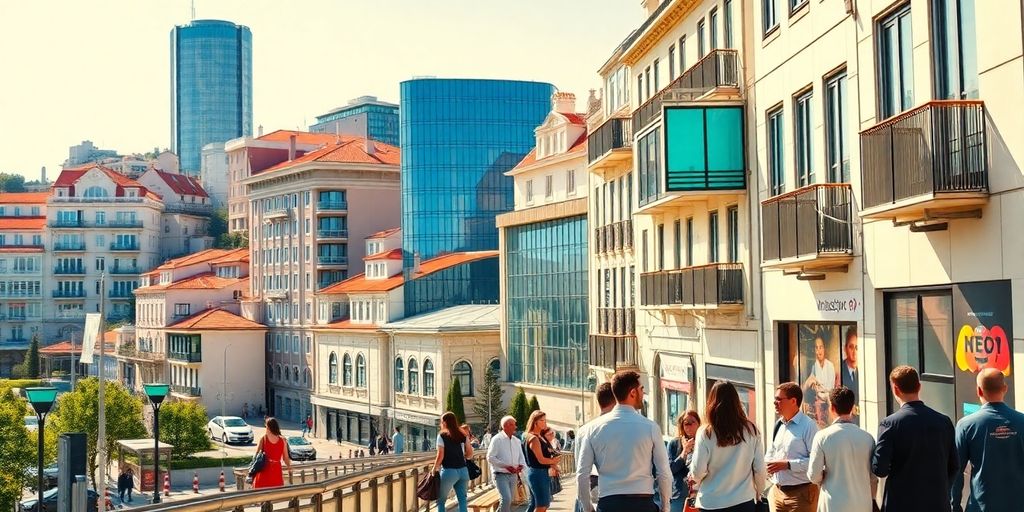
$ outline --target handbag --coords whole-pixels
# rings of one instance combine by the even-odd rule
[[[684,501],[684,505],[683,512],[699,512],[699,510],[695,504],[695,498],[686,498]]]
[[[522,481],[521,476],[517,475],[517,480],[516,487],[513,499],[513,505],[520,505],[526,503],[529,499],[526,487]]]
[[[253,478],[264,469],[266,462],[266,458],[263,449],[263,439],[261,439],[256,451],[248,468],[247,474],[249,478]]]
[[[469,479],[474,480],[478,478],[482,475],[482,471],[480,467],[471,459],[466,459],[466,465],[469,475]]]
[[[416,496],[425,501],[434,501],[438,499],[440,482],[438,473],[432,471],[424,475],[417,484],[416,491]]]

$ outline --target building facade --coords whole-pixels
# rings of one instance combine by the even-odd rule
[[[221,20],[194,20],[189,25],[175,26],[170,33],[171,77],[171,150],[179,155],[181,172],[198,177],[201,167],[201,150],[207,144],[252,135],[252,34],[248,27]]]
[[[200,173],[200,181],[210,197],[213,208],[226,208],[228,204],[229,170],[228,165],[228,157],[225,151],[225,143],[215,142],[202,147],[202,159]]]
[[[50,274],[46,268],[48,261],[46,249],[49,245],[49,234],[46,228],[46,202],[49,192],[0,193],[0,377],[10,377],[14,366],[23,362],[24,356],[34,335],[43,336],[45,280]]]
[[[394,146],[399,146],[399,105],[380,101],[374,96],[362,96],[349,101],[347,105],[332,110],[322,115],[316,117],[317,122],[309,127],[309,132],[348,135],[372,139]]]

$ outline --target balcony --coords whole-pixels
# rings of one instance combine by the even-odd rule
[[[133,297],[134,295],[132,290],[125,290],[122,289],[118,290],[112,290],[108,293],[107,297],[111,299],[128,299]]]
[[[319,212],[343,212],[348,210],[347,201],[319,201],[317,204],[316,210],[319,214]]]
[[[985,108],[983,101],[955,101],[933,101],[884,121],[860,133],[864,180],[862,217],[892,219],[898,223],[911,223],[923,220],[978,217],[989,198]]]
[[[201,352],[182,352],[170,351],[167,357],[171,360],[191,363],[202,362]]]
[[[16,314],[0,314],[0,321],[15,322],[24,322],[29,320],[29,317],[24,313]],[[32,317],[33,320],[38,320],[38,317]]]
[[[348,239],[348,229],[318,229],[317,234],[319,239]]]
[[[142,273],[139,267],[131,266],[114,266],[109,269],[109,273],[117,275],[134,275]]]
[[[175,394],[187,397],[201,397],[201,387],[192,387],[180,385],[176,385],[172,384],[170,387],[171,392]]]
[[[594,230],[595,242],[595,253],[600,254],[604,254],[619,251],[626,249],[632,249],[633,245],[632,220],[625,220],[595,228]]]
[[[849,184],[818,184],[804,187],[762,202],[762,267],[779,269],[796,274],[803,279],[824,279],[824,272],[845,272],[853,258],[853,242],[852,231],[853,209],[851,188]]]
[[[714,263],[710,264],[641,274],[640,278],[641,292],[641,305],[658,309],[710,310],[741,310],[744,302],[743,282],[743,266],[739,263]]]
[[[49,201],[60,203],[109,203],[120,204],[143,203],[143,197],[133,197],[119,196],[115,197],[111,196],[103,197],[77,197],[56,196],[49,198]]]
[[[714,49],[680,76],[654,95],[632,113],[632,130],[634,134],[640,133],[644,128],[661,117],[663,102],[668,101],[690,102],[700,100],[729,98],[736,99],[740,98],[739,84],[740,76],[737,57],[739,53],[733,49]]]
[[[141,220],[129,219],[116,219],[104,225],[98,225],[95,227],[125,228],[142,228],[143,224]]]
[[[639,350],[636,336],[589,335],[589,365],[595,367],[613,371],[626,368],[635,368],[639,366]]]
[[[348,256],[339,256],[319,255],[317,260],[318,266],[342,266],[347,265],[348,261]]]
[[[211,215],[215,209],[212,204],[178,202],[171,202],[169,203],[165,203],[164,213],[194,214],[192,215]]]
[[[632,308],[598,308],[597,313],[597,331],[600,334],[615,335],[635,335],[635,310]]]
[[[140,249],[139,243],[137,242],[114,242],[110,244],[110,251],[139,251]]]
[[[270,209],[264,212],[263,217],[265,219],[270,220],[288,218],[291,214],[292,210],[289,206],[289,208],[276,208]]]
[[[118,346],[117,349],[117,354],[121,356],[128,357],[137,357],[138,352],[135,343],[126,343]]]
[[[629,166],[632,162],[633,157],[632,150],[632,142],[633,136],[632,123],[629,118],[613,117],[606,121],[588,136],[588,162],[590,171],[600,173],[622,165]]]
[[[77,219],[56,219],[48,222],[48,226],[52,228],[80,228],[85,227],[85,222],[81,220]]]
[[[12,349],[17,349],[28,348],[29,340],[25,338],[7,338],[3,340],[3,344],[0,348],[9,350]]]
[[[86,245],[84,241],[74,242],[58,242],[53,243],[53,250],[56,252],[78,252],[85,251]]]
[[[54,290],[52,293],[53,298],[57,299],[86,298],[86,293],[84,289],[78,290]]]
[[[86,271],[84,266],[73,266],[69,267],[59,266],[54,268],[54,274],[59,275],[84,275]]]
[[[285,300],[288,298],[288,289],[269,289],[264,292],[264,296],[268,299]]]

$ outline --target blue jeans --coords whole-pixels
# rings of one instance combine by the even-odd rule
[[[527,512],[534,512],[537,507],[549,507],[552,499],[551,488],[551,482],[548,468],[536,468],[526,467],[527,477],[527,483],[530,489],[530,503]]]
[[[442,467],[439,475],[440,477],[438,498],[437,505],[437,512],[445,512],[445,503],[450,492],[454,488],[459,505],[459,512],[468,512],[468,508],[467,487],[470,480],[467,467],[457,468],[448,468]]]
[[[500,496],[500,512],[511,512],[517,478],[517,476],[509,473],[500,473],[494,472],[493,479]]]

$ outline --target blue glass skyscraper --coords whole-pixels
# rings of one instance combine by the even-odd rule
[[[315,133],[334,133],[354,135],[379,141],[395,146],[399,146],[399,106],[394,104],[381,101],[372,96],[363,96],[352,100],[345,106],[334,109],[322,115],[316,117],[317,122],[309,127],[309,131]]]
[[[513,179],[503,174],[519,163],[535,144],[534,129],[541,124],[550,110],[554,86],[546,83],[504,80],[423,78],[402,82],[400,88],[400,125],[403,247],[406,255],[405,268],[410,269],[417,254],[423,261],[448,252],[498,250],[498,233],[494,216],[513,210]],[[476,263],[454,282],[433,283],[429,276],[407,282],[405,288],[405,314],[411,315],[449,305],[437,295],[448,289],[472,289],[471,297],[477,302],[498,302],[498,269],[496,259]]]
[[[182,173],[198,175],[201,165],[201,149],[207,143],[220,142],[252,134],[252,36],[249,28],[226,21],[214,20],[194,20],[189,25],[177,26],[170,32],[171,62],[171,149],[178,154]]]

